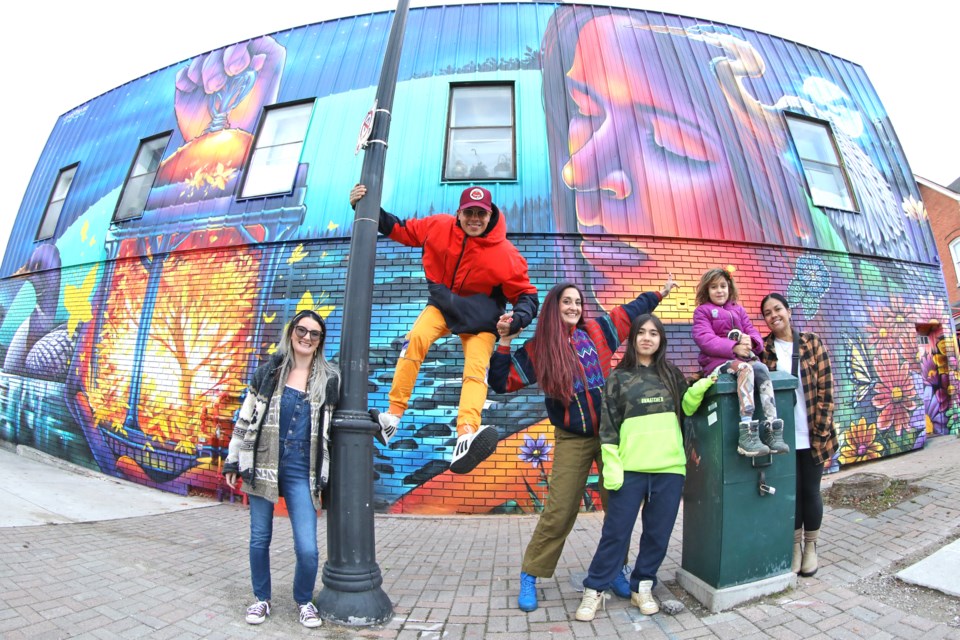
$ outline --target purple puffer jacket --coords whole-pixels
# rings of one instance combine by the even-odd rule
[[[694,340],[700,349],[698,361],[704,373],[708,373],[728,361],[737,359],[733,352],[736,342],[726,337],[731,329],[738,329],[751,337],[753,351],[759,355],[763,350],[763,342],[759,333],[752,323],[743,307],[730,301],[721,306],[708,302],[697,307],[694,313],[692,332]]]

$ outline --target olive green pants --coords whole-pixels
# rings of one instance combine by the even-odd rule
[[[592,464],[596,462],[602,475],[602,465],[599,437],[581,437],[554,427],[555,445],[553,466],[550,476],[546,503],[524,555],[521,571],[539,578],[550,578],[554,573],[566,540],[576,521]],[[607,505],[607,493],[603,486],[601,474],[599,484],[602,504],[605,512]]]

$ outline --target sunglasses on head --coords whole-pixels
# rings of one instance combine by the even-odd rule
[[[324,335],[322,331],[316,330],[309,330],[305,327],[299,325],[294,327],[294,331],[298,338],[304,338],[309,334],[311,342],[316,342],[320,340]]]

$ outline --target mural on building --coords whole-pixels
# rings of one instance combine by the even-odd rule
[[[928,436],[958,431],[956,349],[928,221],[886,116],[859,66],[767,35],[675,16],[596,7],[500,4],[436,7],[410,12],[384,187],[384,205],[402,217],[454,210],[461,185],[440,183],[450,82],[505,81],[515,85],[518,181],[489,184],[541,292],[563,278],[584,283],[588,313],[598,314],[657,286],[672,272],[682,288],[660,306],[676,363],[693,374],[696,354],[690,335],[694,287],[704,269],[720,265],[735,270],[744,305],[760,327],[759,301],[768,291],[784,291],[795,307],[795,323],[822,336],[832,355],[841,447],[831,467],[921,448]],[[284,322],[306,306],[328,319],[329,355],[336,360],[352,213],[345,196],[359,173],[360,158],[353,155],[357,127],[370,104],[390,14],[375,14],[304,27],[211,51],[111,91],[61,118],[24,201],[0,280],[0,438],[168,491],[221,490],[219,469],[241,393],[256,363],[274,350]],[[390,448],[376,447],[376,496],[379,510],[430,513],[533,512],[542,507],[553,451],[552,431],[536,391],[489,396],[483,418],[502,432],[498,452],[467,477],[448,473],[461,369],[456,339],[439,341],[423,369],[410,407]],[[418,254],[387,241],[379,246],[368,387],[371,407],[383,407],[403,333],[428,297]],[[290,193],[266,198],[237,198],[245,165],[264,107],[313,99],[313,113]],[[814,206],[785,119],[786,111],[830,122],[859,205],[858,213]],[[141,218],[114,223],[113,216],[138,139],[172,131]],[[53,241],[31,243],[57,169],[77,161],[80,165]],[[587,510],[599,504],[595,476],[583,499]]]

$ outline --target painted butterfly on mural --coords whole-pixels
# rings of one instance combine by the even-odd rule
[[[856,400],[861,403],[873,389],[878,380],[869,351],[867,344],[861,336],[857,336],[848,340],[850,351],[849,366],[851,377],[854,383]]]

